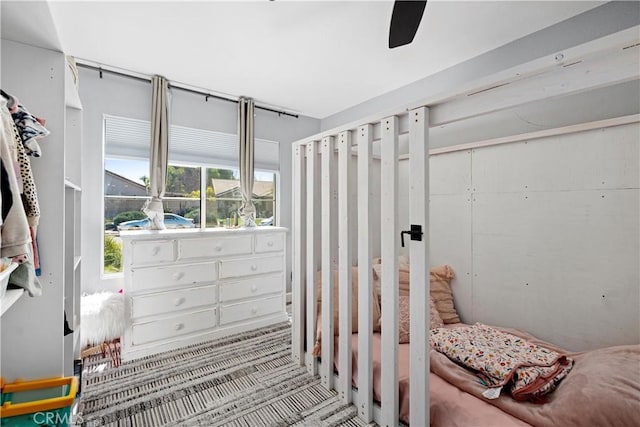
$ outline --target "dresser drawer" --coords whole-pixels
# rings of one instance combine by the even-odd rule
[[[198,283],[205,283],[215,281],[217,276],[217,262],[208,262],[210,263],[193,264],[175,265],[163,267],[151,267],[132,269],[131,274],[128,292],[138,292],[148,290],[152,290]]]
[[[220,324],[222,325],[252,319],[257,317],[264,316],[281,312],[284,312],[284,302],[282,294],[277,296],[251,301],[234,304],[222,305],[220,309]]]
[[[243,235],[231,236],[213,237],[193,239],[184,239],[179,242],[180,247],[179,254],[179,259],[185,259],[206,258],[231,255],[248,254],[252,252],[252,235],[241,234]]]
[[[225,278],[246,276],[282,271],[283,269],[283,258],[280,254],[276,256],[260,257],[255,257],[243,259],[225,260],[220,261],[220,278]]]
[[[217,285],[208,286],[163,292],[142,296],[132,298],[131,308],[133,319],[147,316],[173,312],[203,306],[211,306],[217,302]]]
[[[171,240],[167,241],[131,241],[132,257],[131,264],[136,265],[167,262],[171,262],[175,260],[175,241]]]
[[[224,302],[274,293],[283,292],[285,287],[283,274],[265,277],[258,277],[250,279],[230,282],[220,284],[220,301]]]
[[[269,233],[267,234],[256,234],[255,238],[256,240],[256,244],[255,249],[257,253],[266,252],[282,251],[284,248],[284,239],[285,235],[282,233]]]
[[[139,345],[155,341],[177,337],[195,332],[212,328],[216,326],[216,308],[200,311],[181,315],[173,316],[158,320],[134,324],[132,327],[132,345]]]

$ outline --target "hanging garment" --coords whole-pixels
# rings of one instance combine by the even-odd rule
[[[3,257],[12,257],[23,254],[27,254],[31,241],[28,224],[18,189],[17,182],[15,176],[13,155],[16,142],[11,131],[12,123],[10,116],[6,107],[6,101],[1,98],[0,105],[2,120],[0,154],[4,168],[6,169],[9,182],[9,189],[13,202],[4,219],[2,230],[1,252]]]
[[[9,279],[9,284],[25,289],[31,297],[40,296],[42,293],[42,287],[35,273],[33,265],[30,260],[19,265],[12,273]],[[31,251],[29,247],[29,252]]]
[[[36,140],[46,136],[50,133],[41,123],[42,119],[38,119],[26,110],[23,105],[19,104],[16,113],[11,114],[19,132],[24,147],[27,154],[36,157],[41,157],[41,148]]]
[[[35,271],[36,276],[41,276],[40,260],[38,244],[37,243],[36,233],[35,228],[31,226],[30,231],[32,242],[33,260],[33,264]]]
[[[20,189],[22,197],[22,200],[30,227],[37,227],[39,220],[40,212],[35,183],[32,172],[31,164],[24,147],[21,143],[17,143],[17,157],[22,185]],[[16,125],[13,123],[14,140],[20,142],[20,135]]]
[[[19,187],[23,204],[29,225],[31,241],[32,261],[36,276],[40,276],[40,272],[38,248],[36,242],[37,227],[39,222],[40,212],[36,186],[32,171],[30,159],[26,152],[21,140],[20,134],[17,127],[13,121],[12,127],[15,144],[17,148],[17,156],[19,173],[21,180]]]
[[[1,220],[0,224],[3,224],[7,217],[13,204],[13,196],[11,192],[9,181],[9,176],[7,171],[4,165],[4,162],[0,162],[0,190],[2,195],[1,200],[2,204],[1,215]]]
[[[3,97],[0,101],[0,158],[3,166],[6,170],[6,176],[8,180],[8,188],[3,190],[3,199],[6,191],[11,195],[12,203],[3,220],[0,242],[0,256],[12,258],[26,256],[26,260],[10,276],[9,283],[24,288],[32,296],[39,296],[42,292],[41,286],[35,275],[35,271],[31,262],[33,258],[31,235],[26,215],[19,192],[14,167],[14,158],[13,153],[17,152],[16,145],[22,142],[15,139],[15,135],[12,131],[13,122],[6,105],[6,101]]]
[[[17,97],[10,95],[8,95],[7,100],[7,107],[10,113],[14,113],[18,111],[18,109],[19,101]]]

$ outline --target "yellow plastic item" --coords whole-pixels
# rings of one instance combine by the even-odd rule
[[[78,389],[78,379],[74,376],[69,377],[59,377],[29,381],[16,380],[15,382],[9,384],[5,384],[4,379],[0,377],[0,387],[3,395],[10,393],[22,392],[32,390],[51,388],[55,387],[68,385],[68,392],[65,396],[45,399],[29,402],[13,404],[9,401],[4,401],[0,409],[0,418],[5,418],[32,413],[43,412],[65,407],[71,406],[75,400]]]

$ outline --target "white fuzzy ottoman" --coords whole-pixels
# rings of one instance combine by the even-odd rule
[[[123,335],[126,324],[125,318],[124,295],[111,292],[100,292],[83,296],[81,298],[81,348],[83,349],[89,345],[102,345],[103,357],[107,349],[112,357],[116,367],[119,363],[118,345],[120,337]]]

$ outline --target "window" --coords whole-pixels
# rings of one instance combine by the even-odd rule
[[[237,171],[211,168],[207,168],[207,172],[206,227],[212,227],[233,225],[235,219],[242,202],[242,196]],[[276,177],[275,173],[256,171],[255,174],[252,200],[256,209],[256,225],[273,225],[276,197],[275,199]]]
[[[167,186],[163,203],[165,211],[165,224],[167,228],[220,227],[240,225],[237,213],[242,201],[238,169],[232,167],[231,162],[237,164],[237,137],[233,135],[176,126],[171,126],[169,161],[167,173]],[[119,234],[121,230],[146,229],[149,223],[141,209],[149,196],[149,122],[108,116],[105,120],[104,217],[104,274],[122,272],[122,248]],[[278,142],[256,139],[256,166],[253,199],[256,209],[256,221],[258,225],[274,225],[276,210],[276,181],[278,174]]]

